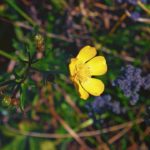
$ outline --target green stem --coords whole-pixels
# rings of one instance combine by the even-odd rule
[[[24,18],[34,26],[37,24],[33,21],[33,19],[29,17],[26,13],[17,6],[13,0],[6,0],[7,3],[14,9]]]
[[[16,57],[13,56],[2,50],[0,50],[0,55],[12,60],[16,60],[15,61],[17,60]]]
[[[13,83],[15,83],[15,80],[7,80],[9,81],[0,82],[0,87]]]
[[[76,128],[73,130],[77,132],[78,131],[81,129],[87,128],[89,126],[93,124],[93,120],[91,119],[89,119],[87,120],[81,124]]]
[[[21,85],[24,83],[27,78],[29,74],[32,61],[31,58],[30,53],[28,53],[28,58],[29,56],[28,61],[28,65],[21,80],[18,82],[14,90],[13,89],[12,98],[15,98],[17,93],[20,89]],[[20,100],[20,101],[20,108],[23,113],[22,100]]]

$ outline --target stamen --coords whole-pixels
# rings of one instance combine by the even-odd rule
[[[81,82],[85,82],[89,77],[91,77],[89,68],[88,68],[86,64],[80,63],[76,65],[73,78],[75,78],[73,79]]]

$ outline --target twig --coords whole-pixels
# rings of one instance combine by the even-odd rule
[[[60,86],[59,88],[59,85],[56,85],[55,87],[59,92],[60,90],[60,94],[61,92],[64,97],[66,102],[80,115],[78,116],[83,116],[83,114],[80,109],[79,109],[71,98],[66,92],[67,91],[63,90]],[[99,135],[96,135],[95,137],[97,141],[101,144],[105,144],[104,143]],[[89,129],[92,130],[94,129],[90,126]],[[85,120],[87,119],[85,117],[83,120],[86,122]]]
[[[114,56],[126,61],[130,62],[134,62],[135,60],[135,58],[129,56],[125,56],[121,55],[114,51],[112,51],[109,49],[105,47],[102,47],[101,51],[107,54],[112,54]]]
[[[88,150],[89,149],[84,141],[79,137],[77,133],[76,134],[72,128],[71,130],[71,127],[59,116],[56,112],[52,114],[54,115],[54,116],[63,126],[70,134],[81,146],[85,148],[85,150]]]
[[[120,25],[127,17],[126,13],[124,13],[119,19],[115,25],[111,30],[109,34],[111,34],[115,32],[116,30]]]
[[[139,0],[137,3],[139,7],[141,7],[149,16],[150,14],[150,10],[147,8],[146,8],[144,4]]]
[[[98,8],[105,10],[116,11],[114,10],[122,9],[126,7],[126,4],[124,4],[118,7],[112,7],[114,6],[111,7],[101,3],[97,2],[95,2],[94,5],[95,6]]]
[[[134,124],[134,123],[129,123],[129,125],[128,123],[124,129],[123,129],[117,134],[111,138],[108,142],[110,144],[114,143],[116,141],[124,135],[131,129]],[[137,114],[136,117],[138,118],[143,110],[143,105]],[[136,123],[135,124],[145,121],[142,119],[140,119],[139,122],[134,122]],[[121,127],[121,126],[120,125],[120,127]]]
[[[131,128],[132,127],[127,127],[125,128],[117,134],[111,138],[108,142],[110,144],[114,143],[116,141],[129,131]]]
[[[71,42],[74,40],[66,38],[65,36],[53,34],[54,33],[49,33],[44,30],[45,29],[40,28],[39,30],[41,33],[46,35],[47,37],[52,38],[59,39],[67,42]],[[13,22],[15,23],[11,23],[15,26],[16,26],[24,28],[29,30],[33,30],[33,27],[30,26],[25,24],[26,23],[20,22]]]
[[[150,25],[150,19],[148,18],[144,18],[140,17],[136,19],[136,22],[149,23]],[[131,17],[131,14],[127,9],[126,13],[128,17]]]
[[[40,28],[39,31],[41,33],[46,35],[47,37],[61,40],[68,42],[73,42],[73,39],[68,38],[62,35],[57,35],[53,33],[49,33],[44,30],[45,29]],[[22,22],[16,21],[17,22],[9,20],[5,18],[0,17],[2,18],[0,18],[2,21],[6,21],[5,22],[13,25],[14,26],[22,28],[29,30],[34,30],[34,28],[33,27]]]
[[[131,127],[135,124],[139,124],[143,122],[144,120],[141,118],[138,119],[134,121],[136,122],[130,122],[132,121],[118,125],[113,126],[108,128],[103,128],[102,130],[88,131],[80,132],[76,134],[80,137],[89,137],[98,135],[111,132],[117,131],[121,129],[125,129]],[[43,133],[31,132],[21,131],[12,127],[8,124],[5,124],[5,127],[9,130],[17,134],[28,136],[34,137],[45,138],[69,138],[73,136],[69,134],[55,134]]]
[[[119,19],[112,29],[111,30],[109,34],[111,34],[115,32],[116,30],[120,25],[128,16],[125,12]],[[131,7],[130,6],[129,11],[133,9],[133,7]]]
[[[139,22],[146,23],[150,24],[150,19],[146,18],[138,18],[137,21]]]
[[[79,115],[82,115],[82,113],[80,109],[79,109],[71,98],[66,92],[66,91],[61,88],[57,85],[54,87],[64,96],[65,100]]]
[[[59,116],[55,110],[54,106],[51,105],[53,105],[53,101],[52,103],[53,100],[50,95],[48,98],[50,106],[50,112],[56,120],[60,122],[61,124],[72,137],[86,150],[90,149],[89,148],[86,144],[78,135],[64,120]]]

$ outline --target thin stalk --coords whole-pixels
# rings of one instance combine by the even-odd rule
[[[141,1],[138,1],[138,6],[142,9],[149,15],[150,15],[150,10],[147,8],[146,7]]]
[[[78,133],[74,132],[80,137],[90,137],[102,134],[106,134],[107,133],[119,131],[121,129],[122,129],[121,133],[122,131],[125,132],[126,134],[127,129],[134,127],[132,126],[136,124],[141,124],[144,120],[141,118],[139,118],[134,121],[135,122],[130,121],[122,124],[112,126],[107,128],[103,128],[102,130],[86,131],[83,131]],[[70,138],[73,136],[69,133],[64,134],[50,133],[41,133],[35,132],[21,131],[18,129],[12,127],[8,124],[6,123],[4,127],[4,129],[6,129],[13,133],[18,134],[16,135],[21,135],[33,137],[42,138],[57,138],[55,139],[64,138]],[[118,138],[114,140],[114,136],[112,141],[112,138],[110,142],[113,142],[118,139]],[[124,135],[124,133],[122,134],[118,134],[120,135],[116,137],[119,137],[121,136]]]
[[[12,83],[15,83],[15,80],[7,80],[9,81],[5,81],[0,83],[0,87],[5,86]]]
[[[2,50],[0,50],[0,55],[12,60],[16,60],[15,61],[17,60],[16,57],[13,56]]]
[[[6,0],[7,3],[15,10],[24,18],[34,26],[36,25],[36,24],[31,17],[30,17],[22,10],[17,6],[13,0]]]

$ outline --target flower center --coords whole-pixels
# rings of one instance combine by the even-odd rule
[[[74,72],[73,80],[80,81],[81,82],[85,82],[90,76],[91,78],[90,71],[87,65],[82,63],[77,63],[79,64],[76,64]]]

